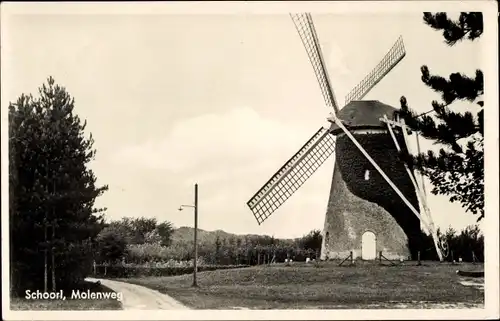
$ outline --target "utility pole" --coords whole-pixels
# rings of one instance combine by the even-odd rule
[[[194,263],[193,278],[193,282],[192,286],[197,288],[197,270],[198,248],[197,240],[198,218],[198,184],[195,184],[195,188],[194,195],[195,198],[194,203]]]
[[[193,287],[197,287],[197,270],[198,248],[197,238],[198,222],[198,184],[194,184],[194,205],[181,205],[178,210],[182,211],[184,207],[189,207],[194,208],[194,252],[193,273],[193,281],[192,285]]]

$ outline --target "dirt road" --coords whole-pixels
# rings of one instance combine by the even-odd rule
[[[123,293],[123,298],[122,304],[124,310],[183,310],[190,309],[169,296],[145,287],[128,283],[102,279],[88,278],[86,280],[90,282],[95,282],[100,281],[102,285],[107,287],[118,293]]]

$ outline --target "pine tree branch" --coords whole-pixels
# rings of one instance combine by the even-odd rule
[[[484,94],[484,82],[482,70],[477,70],[474,79],[458,73],[453,73],[449,75],[449,80],[447,80],[441,76],[431,75],[428,67],[424,65],[421,67],[422,81],[433,90],[441,94],[443,101],[448,105],[454,102],[456,99],[461,100],[474,101],[480,96]]]
[[[481,12],[462,12],[460,15],[458,20],[452,20],[448,18],[447,13],[443,12],[440,12],[433,14],[429,12],[424,12],[423,17],[424,22],[432,28],[438,31],[443,31],[443,36],[446,43],[450,46],[454,45],[465,38],[472,41],[480,37],[483,32],[483,18]]]
[[[445,151],[441,149],[438,155],[430,151],[425,154],[424,153],[414,156],[410,155],[406,152],[401,154],[401,158],[415,169],[419,171],[430,179],[433,186],[432,194],[450,195],[450,202],[458,202],[462,204],[467,211],[480,215],[478,221],[484,217],[484,163],[483,138],[478,138],[468,143],[466,152],[462,155]]]
[[[405,96],[400,98],[401,108],[398,113],[402,117],[409,128],[420,133],[425,138],[433,140],[438,143],[448,146],[457,153],[464,153],[458,141],[482,131],[481,130],[482,123],[479,123],[481,114],[478,114],[477,122],[469,111],[463,114],[450,111],[447,105],[433,101],[433,109],[436,118],[441,123],[436,123],[432,116],[419,114],[409,109]]]

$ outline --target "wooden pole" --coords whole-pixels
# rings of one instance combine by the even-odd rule
[[[418,251],[417,254],[417,258],[418,260],[417,265],[419,265],[420,267],[421,263],[420,251]]]
[[[423,212],[427,218],[429,222],[427,228],[431,234],[434,241],[437,253],[440,261],[443,261],[443,256],[437,244],[437,235],[434,226],[432,218],[427,203],[425,192],[423,193],[420,189],[417,182],[414,177],[407,164],[405,162],[404,166],[414,187],[417,192],[417,196],[422,206]],[[397,150],[401,153],[401,149],[396,137],[392,129],[391,123],[389,121],[386,114],[384,116],[384,120],[387,124],[389,132],[395,144]],[[403,120],[400,125],[406,145],[408,146],[405,124]]]
[[[436,240],[434,245],[437,245],[438,238],[433,218],[430,210],[427,205],[427,192],[426,192],[424,176],[418,171],[414,171],[419,175],[420,175],[422,187],[423,207],[428,219],[428,224],[431,229],[429,232],[433,234],[430,235]],[[405,142],[408,147],[408,137],[406,124],[404,119],[401,119],[401,127]],[[419,139],[419,134],[420,133],[416,132],[417,154],[421,154]],[[442,253],[438,253],[438,258],[439,256],[441,262],[445,261],[444,260],[444,256],[441,251],[442,250],[437,246],[436,251]],[[419,192],[420,194],[420,189]]]
[[[198,218],[198,184],[195,184],[195,190],[194,211],[194,261],[193,268],[194,266],[193,273],[193,282],[192,286],[197,288],[197,270],[198,248],[197,240]]]
[[[425,199],[427,195],[426,191],[424,176],[422,175],[420,175],[421,179],[422,188]],[[416,134],[417,152],[419,154],[421,153],[419,139],[418,131]]]

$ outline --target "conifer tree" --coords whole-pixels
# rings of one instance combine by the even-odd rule
[[[35,98],[31,95],[21,95],[17,101],[9,105],[9,209],[11,270],[12,290],[18,293],[27,289],[58,290],[62,287],[74,285],[87,276],[91,266],[91,246],[102,226],[102,209],[95,208],[94,203],[97,197],[107,190],[107,186],[97,187],[95,174],[86,166],[95,156],[92,136],[87,138],[84,132],[86,125],[74,112],[74,99],[50,77],[47,82],[39,90],[39,97]]]
[[[468,76],[458,72],[450,74],[449,79],[436,75],[432,75],[428,67],[421,66],[422,81],[431,89],[441,94],[441,102],[431,101],[432,108],[429,112],[418,114],[410,109],[405,96],[401,97],[401,109],[400,114],[410,128],[418,134],[443,146],[437,154],[431,151],[414,156],[403,155],[407,161],[411,162],[421,173],[429,178],[433,186],[432,194],[448,195],[451,202],[459,202],[467,211],[478,215],[478,221],[484,217],[484,193],[483,112],[484,102],[482,98],[484,91],[483,74],[481,70],[476,70],[475,75]],[[483,31],[483,21],[481,13],[473,12],[462,12],[456,21],[449,19],[447,14],[442,12],[434,14],[427,12],[422,16],[425,24],[438,31],[442,31],[445,42],[448,46],[453,46],[463,39],[473,41],[480,37]],[[472,111],[462,113],[454,111],[452,104],[459,101],[470,102]]]

